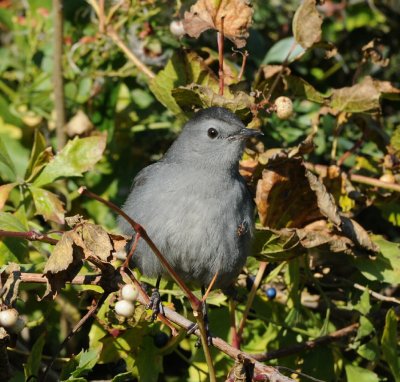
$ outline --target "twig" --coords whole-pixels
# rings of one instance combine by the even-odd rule
[[[133,255],[135,250],[136,250],[137,245],[140,238],[140,234],[138,233],[136,233],[135,236],[135,238],[128,255],[127,256],[123,264],[123,267],[129,268],[130,261]]]
[[[229,306],[230,324],[231,328],[232,346],[237,349],[240,349],[240,340],[238,336],[236,325],[236,303],[232,297],[230,300],[229,298]]]
[[[366,184],[372,186],[378,187],[395,191],[400,192],[400,185],[396,183],[385,182],[378,179],[356,174],[349,173],[348,176],[351,181],[358,183]],[[328,166],[319,164],[315,164],[308,162],[305,163],[306,168],[318,174],[322,175],[326,174],[328,170]]]
[[[138,281],[133,275],[130,269],[122,267],[120,273],[121,271],[121,276],[124,274],[131,279],[135,286],[139,292],[139,296],[138,300],[142,305],[147,306],[148,306],[150,302],[150,298],[144,290],[140,283]],[[157,317],[159,320],[170,328],[171,332],[174,337],[178,335],[178,333],[175,327],[171,324],[169,320],[166,319],[162,313],[158,313]],[[127,271],[129,272],[125,272],[125,268]]]
[[[115,6],[111,8],[110,15],[105,15],[104,8],[104,0],[99,0],[99,3],[95,0],[88,0],[89,4],[91,5],[95,12],[99,20],[99,32],[104,33],[111,38],[118,47],[123,51],[130,61],[132,61],[136,67],[150,79],[154,78],[155,74],[131,51],[119,36],[111,25],[107,24],[111,19],[112,15],[116,10],[120,4],[116,4]]]
[[[13,231],[8,231],[0,230],[0,237],[9,237],[20,238],[25,239],[31,241],[39,241],[47,243],[54,245],[57,244],[58,240],[51,238],[44,234],[39,233],[34,231],[19,232]]]
[[[216,337],[212,337],[212,345],[233,359],[236,359],[239,354],[248,359],[255,362],[255,366],[260,373],[263,373],[271,379],[277,382],[282,381],[288,381],[295,382],[292,380],[279,373],[279,371],[273,367],[264,365],[256,360],[253,356],[234,348],[220,338]],[[194,323],[168,307],[164,307],[165,316],[170,321],[187,331],[193,327]],[[20,276],[21,282],[34,283],[46,283],[45,275],[41,274],[21,273]],[[90,276],[78,276],[68,283],[72,284],[96,284],[96,279],[100,279],[101,275],[94,275]],[[144,295],[139,287],[139,292],[138,301],[143,305],[147,305],[149,298],[145,292]],[[198,328],[194,333],[196,336],[200,336],[200,332]]]
[[[185,293],[193,307],[197,310],[201,307],[202,303],[190,290],[175,271],[166,260],[152,240],[150,238],[144,228],[113,203],[108,201],[86,189],[86,187],[80,187],[78,191],[81,195],[84,195],[96,200],[106,205],[112,209],[124,218],[131,225],[135,232],[139,233],[142,238],[144,239],[163,266],[165,267],[175,281]]]
[[[247,50],[243,53],[244,52],[240,52],[242,55],[242,65],[240,71],[238,75],[237,81],[240,82],[243,76],[245,68],[247,62],[247,58],[249,55],[248,51]]]
[[[186,285],[164,257],[154,243],[150,238],[144,228],[136,222],[122,210],[112,203],[89,191],[85,187],[81,187],[78,191],[79,193],[90,197],[106,205],[115,211],[125,219],[140,236],[144,239],[163,266],[166,268],[170,275],[179,286],[188,298],[198,325],[201,335],[200,336],[210,375],[210,381],[212,382],[216,381],[215,370],[213,365],[209,347],[208,346],[208,334],[205,327],[203,312],[203,302],[196,297]]]
[[[265,101],[267,101],[268,102],[279,81],[283,74],[284,69],[288,66],[289,60],[291,54],[294,50],[296,48],[297,44],[298,43],[294,42],[291,47],[283,63],[282,62],[282,67],[275,79],[268,92],[266,96],[265,97]]]
[[[381,301],[392,302],[398,304],[400,304],[400,300],[394,297],[386,296],[379,293],[371,290],[368,288],[357,283],[353,283],[355,284],[352,284],[354,288],[362,291],[366,291],[367,290],[370,295],[375,298]],[[347,283],[352,283],[347,280],[342,280],[345,281]]]
[[[153,79],[156,75],[141,61],[139,59],[127,46],[115,31],[110,25],[107,29],[107,34],[114,42],[125,54],[134,64],[134,65],[150,79]]]
[[[65,111],[64,87],[62,61],[62,56],[64,43],[63,38],[63,7],[62,0],[53,0],[54,22],[54,58],[53,62],[54,94],[54,100],[56,116],[56,127],[57,147],[60,151],[64,146],[66,142],[65,124],[66,122]]]
[[[245,309],[237,332],[239,343],[239,348],[242,338],[243,332],[249,312],[253,303],[257,290],[262,280],[262,278],[268,263],[266,262],[260,262],[260,265],[255,279],[248,297]]]
[[[218,57],[219,55],[219,73],[218,71],[219,79],[219,95],[223,96],[224,92],[224,76],[223,63],[224,59],[223,55],[224,51],[224,17],[222,17],[221,20],[221,31],[217,33]]]
[[[261,362],[284,357],[299,353],[308,350],[313,349],[318,346],[337,341],[353,332],[358,329],[360,323],[353,323],[353,324],[338,330],[327,335],[308,341],[285,348],[261,354],[253,354],[252,357],[257,360]]]
[[[363,138],[361,138],[355,142],[353,146],[342,155],[337,161],[337,166],[339,166],[340,167],[349,156],[354,153],[357,149],[361,147],[362,143],[364,142]]]
[[[87,321],[98,309],[104,302],[108,296],[108,293],[104,293],[98,301],[94,301],[91,307],[88,311],[78,322],[73,328],[64,340],[60,345],[58,350],[48,365],[44,373],[43,377],[43,381],[45,381],[46,377],[62,348],[66,345],[73,335],[81,329],[81,328]]]
[[[203,301],[207,301],[206,300],[211,290],[215,283],[218,276],[218,274],[219,272],[217,271],[210,283],[202,299]]]

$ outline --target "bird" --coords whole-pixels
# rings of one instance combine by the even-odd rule
[[[215,275],[214,288],[228,288],[237,277],[244,265],[249,254],[254,228],[254,202],[244,179],[239,172],[239,163],[244,151],[246,140],[263,134],[258,130],[246,128],[242,121],[231,111],[220,107],[210,107],[199,111],[185,124],[178,137],[160,160],[142,169],[134,179],[130,193],[122,208],[124,212],[141,225],[180,278],[186,283],[203,288],[209,286]],[[169,276],[167,272],[144,240],[139,240],[132,258],[133,264],[144,276],[158,278]],[[132,235],[132,227],[120,216],[118,225],[125,235]]]

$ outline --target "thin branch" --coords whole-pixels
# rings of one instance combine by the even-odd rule
[[[283,61],[281,70],[280,70],[266,96],[265,97],[265,101],[267,101],[268,102],[279,81],[282,76],[285,69],[288,65],[289,63],[289,59],[291,54],[294,50],[296,48],[297,44],[298,43],[294,42],[291,47],[284,61]]]
[[[355,289],[357,289],[363,291],[367,290],[370,295],[378,300],[389,302],[394,302],[392,303],[400,304],[400,300],[394,297],[386,296],[379,293],[371,290],[368,288],[357,283],[354,283],[353,285]]]
[[[224,92],[224,74],[223,65],[224,59],[223,55],[224,51],[224,19],[222,16],[221,21],[221,32],[218,32],[217,35],[218,54],[219,58],[219,73],[218,71],[219,79],[219,95],[223,96]]]
[[[127,46],[115,31],[110,25],[107,29],[107,34],[122,51],[124,52],[128,59],[133,62],[136,67],[150,79],[154,79],[155,75]]]
[[[357,150],[361,147],[362,143],[364,142],[363,138],[361,138],[355,142],[353,146],[342,155],[337,161],[337,166],[341,167],[345,160]]]
[[[245,68],[249,54],[247,50],[243,53],[244,52],[240,52],[242,55],[242,65],[240,71],[238,75],[237,81],[240,82],[243,76]]]
[[[129,268],[126,268],[122,267],[121,271],[121,275],[125,274],[126,276],[130,278],[139,292],[139,296],[138,301],[143,304],[141,305],[148,306],[150,302],[150,298],[144,290],[142,286],[139,282],[134,276],[132,272]],[[170,328],[172,334],[175,338],[178,334],[178,333],[176,329],[171,323],[162,313],[158,313],[157,318],[163,323]],[[128,272],[125,272],[125,268],[126,270]]]
[[[80,193],[90,197],[106,205],[115,211],[120,215],[131,225],[135,232],[140,234],[140,236],[144,239],[163,266],[166,268],[172,278],[179,286],[188,298],[199,328],[201,336],[200,336],[210,375],[210,379],[212,382],[216,381],[215,371],[213,366],[212,359],[208,345],[208,335],[204,321],[203,310],[203,306],[204,302],[198,299],[191,291],[171,266],[154,243],[150,238],[144,228],[136,222],[116,205],[87,190],[86,187],[82,187],[77,191]]]
[[[400,192],[400,184],[381,181],[381,180],[357,174],[350,173],[348,176],[351,181],[368,185],[381,188],[386,189],[393,191]],[[305,163],[306,168],[322,176],[328,172],[328,166],[319,164],[315,164],[308,162]]]
[[[63,75],[62,58],[64,42],[63,39],[63,7],[62,0],[53,0],[54,22],[54,58],[53,65],[54,93],[54,98],[56,117],[56,127],[57,147],[60,151],[64,146],[66,142],[66,136],[65,125],[66,121],[65,112],[64,86]]]
[[[77,333],[87,321],[102,305],[108,296],[108,293],[104,293],[97,302],[94,299],[92,305],[88,311],[78,322],[73,328],[64,340],[60,345],[57,352],[52,358],[45,371],[43,377],[43,381],[45,381],[47,375],[55,361],[58,355],[75,333]]]
[[[152,240],[150,238],[144,228],[113,203],[108,201],[86,189],[86,187],[80,187],[78,191],[81,195],[84,195],[96,200],[106,205],[117,213],[125,219],[132,227],[135,232],[139,233],[142,238],[144,239],[163,266],[165,267],[171,276],[174,280],[180,287],[185,293],[189,300],[194,310],[198,310],[202,303],[190,290],[171,266],[166,260]]]
[[[249,312],[253,303],[257,290],[262,280],[262,278],[268,263],[266,262],[260,262],[260,265],[255,279],[248,297],[246,305],[241,322],[240,321],[239,327],[237,333],[239,341],[239,346],[242,339],[243,332]]]
[[[252,357],[258,361],[262,362],[270,360],[284,357],[299,353],[308,350],[313,349],[318,346],[324,345],[329,343],[337,341],[350,334],[357,330],[359,326],[359,323],[355,323],[324,336],[308,341],[288,347],[266,353],[260,354],[253,354]]]
[[[212,345],[233,359],[237,359],[239,354],[253,362],[258,372],[264,374],[276,382],[283,381],[287,382],[288,381],[295,382],[292,380],[279,373],[279,371],[273,367],[264,365],[256,360],[253,356],[243,352],[231,346],[219,337],[212,337]],[[168,307],[164,307],[165,316],[170,321],[187,331],[193,327],[194,323]],[[22,273],[19,275],[21,282],[32,283],[46,283],[45,274]],[[91,276],[78,276],[68,283],[72,284],[76,284],[80,285],[85,284],[95,284],[96,278],[100,279],[101,275],[93,275]],[[142,294],[142,288],[139,288],[138,302],[144,305],[148,305],[149,298],[146,293]],[[200,337],[200,330],[198,329],[193,332],[196,336]]]
[[[39,233],[34,231],[19,232],[13,231],[8,231],[0,230],[0,238],[3,237],[11,237],[25,239],[31,241],[39,241],[47,243],[54,245],[57,244],[58,240],[51,238],[44,234]]]

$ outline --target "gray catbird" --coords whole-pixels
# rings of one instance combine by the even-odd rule
[[[169,263],[184,281],[207,287],[218,271],[215,287],[223,288],[232,283],[245,263],[252,234],[254,209],[252,198],[242,177],[239,173],[239,160],[243,152],[246,139],[259,135],[259,131],[246,128],[239,118],[225,108],[213,107],[197,112],[194,116],[183,128],[182,132],[161,160],[143,169],[134,179],[132,190],[123,208],[126,213],[142,225]],[[145,275],[151,277],[159,277],[167,273],[144,240],[140,240],[133,256],[134,265]],[[121,218],[119,224],[124,234],[132,234],[132,228]]]

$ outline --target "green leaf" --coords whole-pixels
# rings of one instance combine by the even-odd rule
[[[240,91],[233,93],[228,92],[223,96],[218,94],[207,86],[193,84],[188,86],[172,90],[172,95],[181,109],[187,111],[192,111],[194,106],[205,108],[213,106],[217,106],[225,108],[235,113],[243,120],[251,119],[252,115],[250,110],[254,102],[254,98],[248,95],[247,93]]]
[[[354,309],[359,311],[361,314],[366,315],[368,314],[371,308],[369,292],[367,288],[362,294],[357,304],[353,307]]]
[[[16,262],[21,263],[26,262],[28,254],[28,244],[26,240],[19,238],[5,237],[0,240],[0,264],[6,264],[10,262]],[[6,212],[0,212],[0,230],[22,232],[29,230],[16,216],[10,213]]]
[[[379,382],[380,380],[377,374],[370,370],[359,367],[354,365],[349,364],[345,366],[345,367],[347,379],[347,382]]]
[[[283,63],[290,52],[289,62],[295,61],[294,60],[304,54],[305,51],[300,45],[296,44],[295,48],[291,51],[295,43],[294,37],[288,37],[280,40],[271,47],[265,56],[263,60],[262,64],[279,63]]]
[[[51,192],[41,188],[30,186],[29,189],[32,195],[36,210],[36,213],[43,216],[46,220],[50,220],[60,224],[64,224],[64,211],[63,203],[59,200],[58,196]]]
[[[380,100],[381,93],[371,77],[367,76],[359,83],[349,87],[345,87],[333,90],[330,102],[330,106],[335,109],[342,112],[351,112],[355,113],[378,110],[380,107],[379,99]]]
[[[316,7],[316,0],[304,0],[298,8],[293,18],[292,26],[294,37],[297,43],[301,45],[303,48],[307,49],[309,48],[321,40],[322,30],[321,31],[322,22],[322,18],[318,11]]]
[[[81,176],[83,172],[87,171],[93,167],[101,158],[106,145],[106,137],[105,135],[82,138],[76,138],[70,141],[66,145],[43,170],[34,181],[34,185],[38,187],[51,183],[57,179],[63,177]]]
[[[172,95],[172,90],[176,88],[194,83],[206,86],[218,93],[219,83],[216,76],[204,62],[202,58],[193,52],[186,53],[182,51],[176,52],[168,62],[164,70],[160,71],[150,84],[150,89],[158,100],[174,114],[181,114],[182,110],[177,103]]]
[[[49,162],[51,158],[51,152],[47,151],[45,156],[43,153],[46,148],[46,141],[44,137],[37,128],[35,131],[34,141],[30,157],[26,171],[25,175],[25,179],[29,180],[30,177],[41,170],[45,164]]]
[[[397,328],[398,324],[398,319],[395,311],[392,307],[386,314],[385,325],[382,337],[381,342],[383,357],[388,364],[396,382],[400,382],[400,362],[398,340],[398,332]]]
[[[362,256],[357,257],[353,260],[355,265],[367,279],[375,281],[376,280],[387,283],[397,284],[400,279],[400,244],[387,241],[380,236],[372,236],[373,242],[379,246],[380,250],[373,258]]]
[[[364,316],[360,316],[360,325],[357,332],[357,336],[356,339],[360,339],[370,334],[375,331],[375,327],[374,326],[368,318]]]
[[[258,230],[255,232],[254,249],[257,258],[263,261],[282,261],[290,259],[296,255],[300,255],[303,253],[300,241],[295,231],[292,232],[288,235],[280,235],[267,229],[262,230]],[[298,252],[299,248],[301,252]]]
[[[391,138],[390,141],[391,146],[396,150],[394,151],[400,152],[400,126],[398,127],[397,127],[393,133]]]
[[[26,365],[24,363],[24,372],[26,380],[38,380],[39,376],[39,368],[41,363],[42,353],[45,342],[45,333],[42,333],[37,340],[33,346],[29,354]]]
[[[375,336],[372,340],[366,343],[361,345],[357,350],[357,353],[364,358],[371,362],[378,361],[380,357],[381,350],[376,337]]]
[[[75,378],[86,374],[91,371],[96,364],[100,356],[100,352],[101,346],[96,348],[92,348],[89,350],[84,350],[79,353],[76,357],[78,364],[75,370],[72,372],[71,377]],[[70,380],[72,379],[67,379]]]
[[[323,103],[329,97],[317,91],[313,86],[303,79],[293,75],[289,76],[285,77],[285,81],[287,84],[290,91],[294,93],[297,97],[305,98],[310,101],[318,103]]]
[[[1,174],[4,170],[6,172],[6,176],[8,179],[15,180],[17,175],[16,169],[14,164],[9,155],[5,145],[4,144],[1,138],[0,139],[0,172]]]

